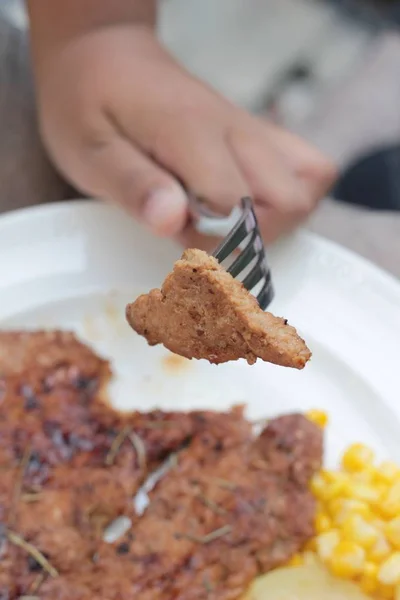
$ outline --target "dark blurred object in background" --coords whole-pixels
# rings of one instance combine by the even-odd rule
[[[386,18],[396,24],[396,25],[400,25],[400,2],[397,0],[387,0],[384,2]]]
[[[384,211],[400,211],[400,131],[398,117],[393,114],[393,134],[391,138],[395,143],[387,142],[388,146],[383,146],[382,140],[363,154],[358,154],[357,158],[350,163],[346,165],[333,192],[334,198],[351,205]],[[330,4],[351,20],[362,23],[371,28],[376,27],[383,32],[392,32],[392,35],[398,35],[400,23],[400,0],[327,0]],[[380,90],[380,94],[393,93],[392,85],[387,85]],[[370,100],[369,95],[364,95],[363,99],[357,98],[361,103],[367,105]],[[393,77],[400,78],[400,63],[397,73],[393,71]],[[379,113],[375,113],[375,118],[379,124]],[[353,103],[351,109],[357,108],[357,103]],[[358,73],[353,73],[356,78]]]
[[[335,198],[347,203],[379,210],[400,211],[400,146],[393,146],[370,153],[351,165],[339,179],[333,194]]]
[[[342,10],[349,16],[355,18],[360,18],[365,21],[377,25],[376,20],[381,21],[381,26],[385,22],[400,25],[400,4],[399,0],[328,0],[331,4]]]

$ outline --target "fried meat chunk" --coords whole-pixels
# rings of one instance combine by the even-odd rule
[[[188,250],[174,266],[173,272],[168,275],[160,289],[154,289],[127,306],[126,313],[128,322],[137,333],[145,337],[150,345],[162,344],[173,352],[188,358],[205,359],[214,364],[245,358],[249,364],[255,363],[258,358],[278,365],[302,369],[310,358],[311,354],[305,343],[292,326],[288,325],[286,320],[262,311],[254,297],[244,287],[219,265],[216,259],[199,250]]]
[[[243,406],[224,413],[209,411],[179,412],[119,413],[104,401],[103,387],[110,376],[110,366],[71,334],[38,332],[30,334],[0,334],[0,599],[14,600],[25,595],[45,600],[87,600],[91,599],[126,600],[139,596],[142,600],[233,600],[241,596],[253,577],[286,562],[313,534],[314,500],[308,489],[309,478],[320,468],[322,453],[322,431],[301,415],[289,415],[271,420],[259,436],[245,416]],[[149,504],[143,515],[135,512],[132,499],[148,476],[168,458],[171,467],[148,494]],[[133,526],[111,545],[103,540],[104,528],[118,516],[129,517]],[[10,342],[10,355],[5,350],[4,341]],[[36,351],[38,363],[28,354]],[[27,353],[19,344],[29,344]]]

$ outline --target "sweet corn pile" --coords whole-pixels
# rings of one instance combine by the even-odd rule
[[[359,443],[353,443],[345,452],[341,460],[340,469],[336,471],[323,470],[314,477],[311,483],[311,489],[318,501],[318,507],[315,522],[316,536],[307,546],[303,553],[292,559],[292,565],[319,560],[336,576],[356,581],[364,592],[376,598],[391,600],[400,600],[400,466],[388,461],[376,465],[373,451],[368,447]],[[327,423],[327,415],[321,411],[313,410],[307,414],[308,418],[323,428]]]

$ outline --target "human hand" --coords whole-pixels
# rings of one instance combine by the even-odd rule
[[[43,61],[37,72],[40,118],[44,140],[58,167],[73,184],[87,194],[113,201],[121,205],[157,234],[178,237],[187,245],[206,246],[189,222],[188,203],[184,188],[209,202],[213,209],[228,214],[241,197],[249,195],[254,198],[261,230],[266,242],[270,242],[302,221],[314,208],[333,182],[335,171],[330,162],[301,139],[235,106],[189,74],[159,45],[150,29],[136,25],[117,25],[90,30],[60,45]]]

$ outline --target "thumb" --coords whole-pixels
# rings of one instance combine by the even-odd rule
[[[179,234],[186,226],[188,219],[188,199],[182,187],[174,177],[154,162],[131,142],[116,135],[112,140],[93,150],[87,156],[78,178],[83,184],[85,190],[99,197],[114,201],[125,208],[157,235],[172,236]]]

